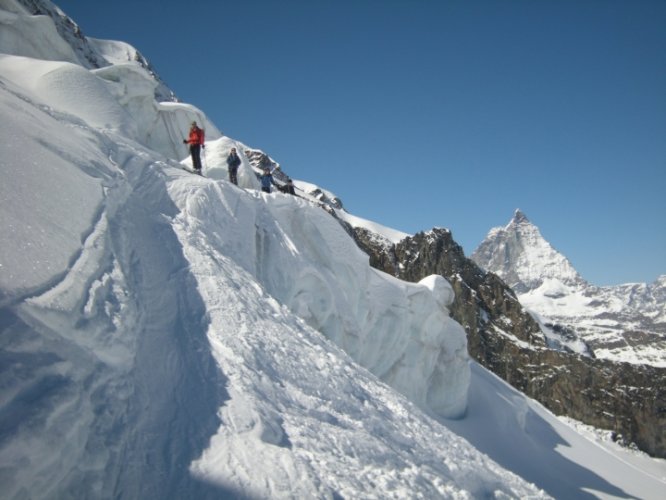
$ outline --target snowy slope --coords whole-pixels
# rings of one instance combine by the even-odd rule
[[[315,325],[423,407],[449,416],[464,412],[469,373],[463,330],[447,317],[451,288],[439,277],[418,285],[403,283],[372,270],[338,223],[318,207],[285,195],[266,196],[212,180],[193,177],[115,131],[84,122],[86,95],[69,116],[32,101],[36,93],[2,90],[2,124],[45,149],[3,149],[3,230],[25,228],[15,240],[39,252],[26,258],[21,244],[2,246],[4,439],[0,456],[5,473],[2,491],[7,495],[162,497],[207,493],[208,483],[269,498],[282,495],[315,496],[379,491],[400,496],[412,490],[428,496],[503,491],[516,496],[536,492],[382,384],[306,323]],[[85,204],[63,197],[58,185],[71,185],[91,194]],[[23,152],[21,175],[9,175],[10,160]],[[322,424],[341,428],[325,442],[321,434]],[[444,452],[453,443],[463,450],[459,456]],[[214,432],[218,407],[222,425]],[[258,457],[265,456],[264,467],[256,468]],[[267,290],[279,296],[291,309],[277,301]],[[420,470],[429,461],[433,471]],[[50,203],[62,211],[46,210]]]
[[[3,498],[219,498],[242,495],[258,498],[538,498],[550,495],[658,498],[666,485],[664,463],[616,450],[597,452],[597,445],[473,364],[470,371],[462,328],[448,317],[452,288],[441,277],[430,277],[417,284],[405,283],[373,270],[336,219],[305,199],[259,192],[247,158],[243,157],[238,188],[227,183],[223,159],[232,146],[244,152],[245,146],[220,134],[198,109],[184,104],[153,102],[154,78],[140,64],[122,63],[101,70],[22,55],[0,55],[0,129],[5,140],[0,148],[0,229],[4,237],[0,252],[0,493]],[[192,118],[205,124],[213,137],[206,150],[206,178],[190,175],[178,161],[187,154],[177,136]],[[50,23],[12,19],[23,39],[37,40]],[[0,52],[9,52],[17,44],[6,38],[0,38]],[[157,118],[165,124],[144,131]]]
[[[520,211],[516,212],[507,226],[493,229],[470,257],[481,267],[498,275],[514,289],[523,305],[534,312],[544,327],[544,331],[553,343],[562,344],[576,352],[587,355],[591,349],[596,357],[619,361],[666,367],[666,276],[662,276],[652,284],[628,284],[616,286],[598,287],[586,282],[576,271],[567,259],[545,240],[536,226]],[[560,331],[564,328],[566,335],[562,336],[554,330],[553,326]]]

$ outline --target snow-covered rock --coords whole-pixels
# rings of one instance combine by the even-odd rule
[[[516,210],[513,217],[507,226],[491,229],[486,238],[470,257],[482,267],[499,275],[518,294],[540,287],[548,279],[557,279],[566,285],[575,287],[584,285],[584,281],[566,258],[552,247],[543,237],[537,227],[530,222],[522,211]]]

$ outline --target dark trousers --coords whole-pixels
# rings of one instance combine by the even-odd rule
[[[197,144],[194,144],[190,145],[190,151],[194,170],[200,170],[202,169],[200,156],[201,145]]]
[[[238,184],[237,179],[237,173],[238,167],[234,167],[232,166],[230,167],[229,168],[229,176],[230,182],[231,182],[236,185]]]

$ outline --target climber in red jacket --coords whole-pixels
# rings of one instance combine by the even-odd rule
[[[205,148],[204,141],[204,131],[198,127],[196,122],[192,122],[189,134],[189,138],[183,140],[183,144],[189,144],[190,153],[191,153],[193,167],[195,171],[200,174],[202,169],[200,155],[200,151],[202,147]]]

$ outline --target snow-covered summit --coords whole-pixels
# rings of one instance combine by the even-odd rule
[[[513,217],[509,224],[519,224],[523,223],[527,224],[531,222],[529,220],[527,217],[520,209],[516,209]]]
[[[517,209],[509,223],[504,227],[492,228],[485,239],[474,252],[471,257],[478,265],[497,274],[517,293],[522,293],[537,288],[543,284],[545,280],[556,280],[568,286],[583,286],[585,282],[567,259],[550,245],[541,234],[537,226],[531,223],[527,217],[521,210]]]
[[[523,212],[517,209],[512,219],[505,227],[493,228],[470,257],[480,266],[500,276],[517,294],[521,303],[536,314],[544,326],[547,337],[582,354],[589,354],[590,348],[597,357],[627,362],[666,366],[666,298],[663,276],[651,284],[631,284],[602,287],[594,286],[583,279],[564,256],[553,248],[542,236],[537,226],[530,222]],[[552,328],[566,332],[562,338]]]

